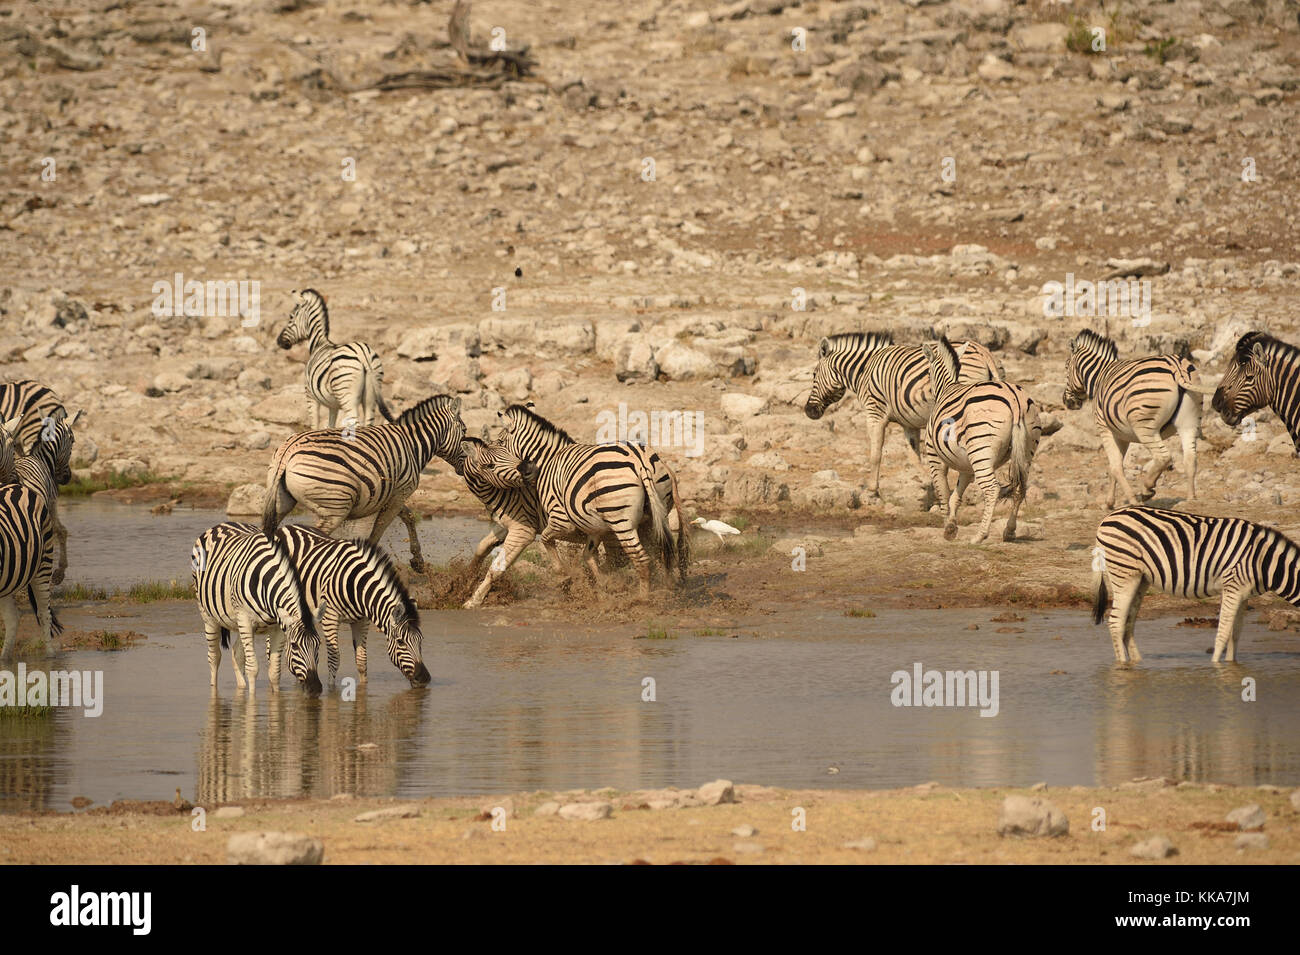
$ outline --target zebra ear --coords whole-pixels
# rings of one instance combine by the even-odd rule
[[[84,409],[78,409],[71,420],[67,422],[69,426],[75,426],[82,418],[85,413]]]
[[[830,344],[829,339],[824,337],[821,340],[819,344],[819,357],[825,357],[829,354],[830,348]]]
[[[17,416],[3,422],[1,426],[9,438],[13,438],[18,430],[22,420],[22,416]]]
[[[955,351],[958,357],[959,361],[963,358],[970,345],[970,341],[964,341],[959,348],[956,348]]]
[[[1251,356],[1253,360],[1261,363],[1261,364],[1266,362],[1266,357],[1261,342],[1255,342],[1252,347],[1251,352]]]
[[[477,453],[477,449],[475,445],[468,441],[462,441],[460,446],[462,453],[467,460],[474,458]]]

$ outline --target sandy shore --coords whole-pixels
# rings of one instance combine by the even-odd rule
[[[193,811],[166,803],[125,803],[73,813],[22,814],[0,817],[0,860],[7,863],[109,864],[127,859],[146,864],[225,863],[228,838],[238,832],[281,831],[305,834],[323,841],[327,864],[390,863],[730,863],[1205,864],[1300,863],[1300,814],[1280,787],[1233,787],[1152,781],[1113,788],[1074,787],[1037,792],[1008,789],[950,789],[933,785],[890,791],[787,790],[737,784],[734,803],[657,809],[644,808],[665,793],[625,793],[607,790],[400,801],[348,797],[242,803],[243,815],[220,817],[206,806],[206,831],[192,831]],[[1056,838],[1012,838],[997,835],[998,814],[1004,798],[1014,793],[1047,798],[1069,818],[1069,834]],[[1235,849],[1238,831],[1224,819],[1232,809],[1254,803],[1264,810],[1267,849]],[[536,811],[548,803],[564,805],[579,802],[608,802],[610,817],[582,822]],[[1160,863],[1134,859],[1129,849],[1152,836],[1166,836],[1178,852]],[[399,807],[412,815],[357,822],[366,812]],[[1105,809],[1106,829],[1093,831],[1095,809]],[[494,830],[492,809],[503,807],[504,830]],[[797,809],[805,810],[806,830],[794,830]]]

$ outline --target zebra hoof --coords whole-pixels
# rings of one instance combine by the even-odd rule
[[[944,539],[950,541],[956,538],[958,530],[956,523],[955,522],[946,524],[944,530]]]
[[[1015,528],[1005,528],[1002,536],[1003,542],[1011,542],[1015,540]]]
[[[410,566],[413,571],[417,573],[423,573],[425,570],[425,564],[420,558],[413,558],[410,563]]]

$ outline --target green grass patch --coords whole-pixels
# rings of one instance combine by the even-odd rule
[[[194,596],[191,582],[179,583],[175,580],[166,582],[156,581],[133,584],[127,591],[125,595],[126,599],[133,602],[144,603],[178,599],[189,599]]]
[[[666,628],[654,623],[648,623],[646,634],[635,637],[634,639],[642,639],[657,640],[676,639],[676,636],[670,633]]]
[[[844,611],[844,616],[854,618],[873,618],[877,615],[873,610],[862,608],[851,608]]]
[[[702,628],[693,631],[694,635],[699,637],[720,636],[726,635],[726,631],[714,628]]]
[[[1168,37],[1147,44],[1143,51],[1144,54],[1155,60],[1162,65],[1166,63],[1170,56],[1171,50],[1177,43],[1177,39]]]
[[[59,493],[60,497],[85,497],[104,490],[117,490],[148,485],[168,483],[172,478],[147,471],[142,474],[135,476],[112,472],[85,480],[76,477],[68,484],[60,487]]]
[[[23,720],[36,720],[48,718],[53,713],[53,708],[47,705],[43,706],[23,705],[25,706],[6,706],[0,707],[0,719]]]

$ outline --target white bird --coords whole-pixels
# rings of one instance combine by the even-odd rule
[[[725,542],[725,535],[738,535],[742,532],[736,528],[718,520],[706,520],[702,517],[698,517],[692,521],[692,524],[698,526],[705,531],[713,533],[719,537],[719,540]]]

